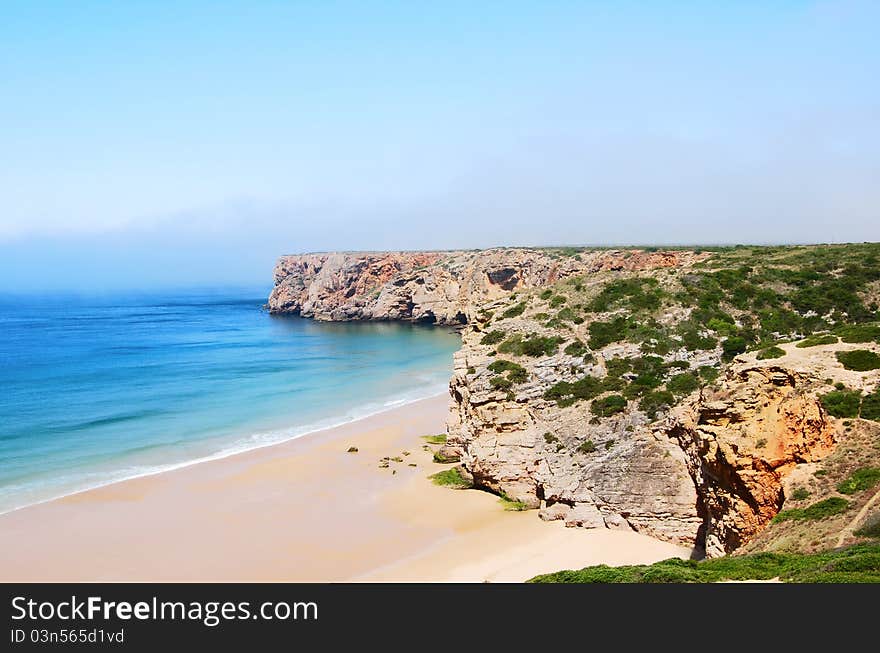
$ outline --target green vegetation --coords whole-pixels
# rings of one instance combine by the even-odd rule
[[[609,344],[625,339],[627,334],[628,321],[626,317],[619,316],[608,322],[595,321],[590,324],[588,328],[590,336],[589,341],[589,345],[593,350],[597,350]]]
[[[480,344],[487,345],[496,345],[500,343],[505,339],[506,335],[504,331],[498,330],[494,330],[485,334],[480,340]]]
[[[558,442],[558,437],[553,434],[549,432],[546,432],[543,437],[544,437],[545,443],[550,444]]]
[[[564,353],[570,356],[577,357],[582,357],[587,354],[589,350],[585,344],[579,340],[575,340],[567,345],[564,350]]]
[[[524,511],[529,509],[529,506],[523,502],[511,498],[503,493],[499,493],[499,501],[502,505],[505,511]]]
[[[591,376],[586,376],[574,382],[559,382],[547,389],[543,395],[545,399],[554,400],[561,407],[569,406],[580,400],[590,400],[606,391],[620,390],[620,380],[609,376],[603,379]]]
[[[732,336],[722,341],[722,358],[728,361],[733,359],[737,355],[745,352],[748,348],[748,344],[744,337],[738,336]]]
[[[527,582],[534,583],[710,583],[728,580],[769,580],[777,577],[786,582],[825,583],[880,582],[880,544],[861,544],[842,549],[813,554],[785,553],[761,553],[746,555],[737,555],[698,561],[673,558],[649,565],[611,567],[604,565],[589,567],[575,571],[568,570],[538,576]]]
[[[670,391],[656,391],[644,395],[639,403],[639,409],[646,413],[648,417],[652,420],[656,418],[657,413],[666,411],[675,404],[674,397]]]
[[[547,288],[540,293],[539,297],[543,300],[549,300],[554,294],[553,290],[549,288]]]
[[[786,352],[778,346],[771,346],[761,350],[757,355],[757,359],[760,360],[775,359],[784,356]]]
[[[793,520],[800,521],[817,521],[846,511],[850,505],[848,501],[839,497],[832,497],[813,504],[804,509],[796,508],[790,509],[779,512],[772,520],[774,522],[781,522]]]
[[[510,390],[514,384],[511,380],[505,377],[501,376],[495,376],[490,379],[490,385],[493,389],[505,391]]]
[[[591,440],[587,440],[579,445],[576,450],[581,453],[586,454],[592,453],[596,451],[596,447],[595,443]]]
[[[830,415],[840,418],[848,418],[857,417],[859,414],[861,395],[860,391],[837,390],[824,394],[819,397],[821,404]]]
[[[717,368],[710,366],[702,366],[697,369],[699,375],[705,382],[709,383],[713,383],[719,376],[720,372]]]
[[[603,312],[622,307],[628,308],[632,312],[643,310],[654,310],[660,307],[662,301],[663,293],[658,287],[658,280],[650,278],[630,278],[616,280],[608,283],[589,305],[589,310],[596,312]]]
[[[866,324],[862,325],[846,325],[835,329],[835,333],[840,336],[843,342],[848,343],[864,343],[874,341],[880,343],[880,325],[874,324]]]
[[[557,336],[548,337],[535,335],[524,339],[521,334],[514,334],[508,338],[498,346],[497,351],[503,354],[507,353],[519,356],[528,356],[533,357],[550,356],[556,353],[558,346],[564,340]]]
[[[504,311],[501,315],[501,319],[505,319],[517,317],[523,314],[526,308],[526,302],[520,302],[510,307]]]
[[[422,439],[431,444],[438,445],[442,445],[446,443],[447,439],[447,434],[438,434],[436,435],[430,435],[422,436]]]
[[[433,483],[440,486],[449,487],[456,489],[468,489],[472,487],[472,483],[463,477],[458,466],[450,469],[441,471],[429,476]]]
[[[861,418],[869,420],[880,421],[880,387],[872,393],[866,396],[862,399],[861,410]]]
[[[836,344],[839,340],[837,336],[829,334],[822,334],[818,335],[812,335],[797,343],[796,347],[801,348],[805,348],[822,345],[832,344]]]
[[[676,395],[685,396],[693,392],[699,388],[699,380],[693,373],[683,373],[674,376],[667,382],[666,386],[669,391]]]
[[[550,300],[549,304],[551,308],[557,308],[567,302],[567,297],[560,295],[556,295]]]
[[[627,402],[626,398],[620,395],[613,394],[593,401],[591,405],[591,412],[596,415],[602,417],[611,416],[621,412],[626,408]]]
[[[864,467],[856,470],[847,478],[839,483],[836,487],[840,493],[850,495],[872,488],[880,482],[880,468]]]
[[[517,384],[525,382],[528,378],[528,374],[525,368],[515,362],[499,359],[492,362],[488,367],[489,370],[497,374],[507,373],[507,380],[512,384]],[[495,388],[494,382],[497,376],[489,381]],[[507,389],[511,386],[508,386],[504,389]]]
[[[798,487],[793,491],[792,495],[792,499],[800,501],[800,500],[804,500],[810,497],[811,493],[803,487]]]
[[[848,370],[861,371],[868,371],[880,368],[880,356],[873,352],[868,350],[853,350],[845,352],[837,352],[836,356],[839,362]]]

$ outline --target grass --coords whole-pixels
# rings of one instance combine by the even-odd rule
[[[812,554],[788,553],[760,553],[698,561],[673,558],[649,565],[641,565],[614,567],[602,565],[541,575],[531,579],[529,583],[710,583],[728,580],[767,580],[778,578],[784,582],[827,583],[880,582],[880,544],[861,544],[842,549]]]
[[[837,489],[840,493],[850,495],[872,488],[880,482],[880,468],[865,467],[856,470],[847,478],[837,485]]]
[[[873,352],[868,350],[853,350],[844,352],[837,352],[836,356],[838,360],[847,370],[860,371],[868,371],[880,368],[880,356]]]
[[[446,444],[447,438],[447,434],[439,434],[435,435],[430,435],[422,436],[422,439],[429,443],[429,444],[440,445]]]
[[[810,336],[801,341],[796,344],[796,347],[801,348],[805,348],[822,345],[831,344],[836,344],[838,341],[838,337],[830,334],[826,334],[822,335],[816,335]]]
[[[435,485],[457,489],[468,489],[472,487],[472,483],[461,475],[459,468],[455,467],[450,469],[441,471],[431,475],[429,478]]]
[[[846,511],[850,505],[847,500],[839,497],[832,497],[812,504],[806,508],[795,508],[779,512],[773,519],[773,522],[796,521],[817,521]]]

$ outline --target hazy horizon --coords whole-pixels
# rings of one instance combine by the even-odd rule
[[[875,34],[880,4],[857,0],[714,3],[668,1],[655,3],[359,3],[183,2],[161,7],[152,3],[3,4],[0,25],[0,69],[4,82],[0,137],[5,156],[0,163],[0,293],[268,285],[277,256],[307,251],[469,249],[499,246],[636,246],[834,243],[880,241],[880,49]]]

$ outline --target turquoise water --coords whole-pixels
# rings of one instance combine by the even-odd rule
[[[446,329],[390,323],[326,324],[294,317],[271,316],[261,308],[267,294],[257,291],[196,291],[161,294],[91,298],[32,297],[0,299],[0,512],[89,488],[279,442],[444,391],[452,370],[452,353],[459,347],[459,336]]]

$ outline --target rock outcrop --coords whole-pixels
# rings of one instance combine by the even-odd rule
[[[289,313],[330,321],[367,320],[399,320],[454,325],[467,324],[486,303],[519,289],[545,286],[568,276],[606,270],[634,270],[675,266],[701,257],[688,251],[648,252],[640,250],[587,251],[572,255],[564,255],[553,249],[508,248],[474,251],[370,253],[332,253],[282,256],[274,269],[274,286],[267,305],[272,313]]]
[[[480,345],[480,332],[470,331],[463,333],[463,348],[455,355],[455,369],[450,385],[452,400],[448,422],[449,442],[460,447],[462,459],[477,485],[540,509],[541,518],[547,520],[563,519],[568,526],[633,530],[685,545],[696,545],[703,518],[698,512],[698,499],[682,449],[665,435],[651,431],[646,416],[634,409],[593,424],[583,405],[561,407],[541,396],[549,383],[570,376],[568,370],[580,360],[562,352],[533,362],[523,360],[531,379],[519,387],[514,395],[491,388],[490,347]]]
[[[740,364],[732,367],[716,388],[705,390],[699,400],[683,408],[668,418],[664,429],[681,447],[698,492],[705,521],[705,544],[707,556],[717,556],[734,551],[762,530],[779,511],[785,499],[783,484],[785,476],[799,464],[817,461],[831,452],[835,442],[835,431],[814,392],[820,384],[815,377],[774,365],[758,366]]]

